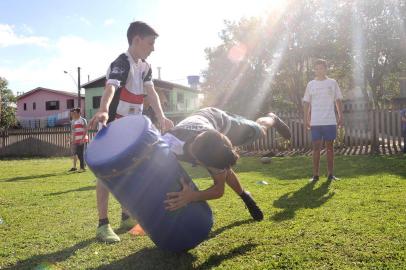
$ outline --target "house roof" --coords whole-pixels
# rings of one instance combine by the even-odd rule
[[[73,97],[77,97],[77,93],[66,91],[50,89],[42,87],[38,87],[25,93],[17,97],[17,100],[24,98],[35,93],[39,91],[45,91],[54,93],[64,95]],[[80,96],[83,98],[86,96],[82,95]]]
[[[193,88],[178,84],[163,80],[157,79],[153,79],[154,85],[157,87],[165,89],[171,90],[174,88],[182,89],[183,90],[194,92],[199,92],[199,91]],[[100,87],[104,87],[105,85],[106,80],[106,76],[102,76],[86,83],[81,85],[81,87],[86,89]]]

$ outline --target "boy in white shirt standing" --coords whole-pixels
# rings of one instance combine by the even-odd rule
[[[303,99],[304,103],[304,122],[307,128],[311,130],[313,149],[313,176],[310,180],[311,182],[319,180],[319,174],[320,152],[323,140],[325,141],[327,152],[327,162],[328,180],[339,180],[334,175],[334,150],[333,145],[337,132],[337,125],[342,127],[343,123],[342,102],[343,97],[337,82],[333,79],[327,77],[327,64],[325,60],[319,59],[315,63],[314,67],[315,75],[315,79],[309,82],[306,88],[305,94]],[[335,107],[337,110],[338,115],[336,118]]]

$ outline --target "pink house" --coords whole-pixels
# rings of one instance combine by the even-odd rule
[[[28,127],[45,127],[48,126],[48,119],[52,117],[57,120],[64,118],[69,118],[69,110],[78,106],[78,98],[76,93],[49,89],[41,87],[38,87],[17,97],[17,118],[23,127],[27,127],[26,123],[29,122]],[[83,96],[81,98],[81,111],[84,112],[85,100]],[[35,125],[31,123],[35,121]]]

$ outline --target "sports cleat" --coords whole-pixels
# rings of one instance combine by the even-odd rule
[[[259,221],[263,220],[263,214],[259,207],[257,205],[250,193],[246,191],[243,191],[243,192],[240,196],[244,202],[248,210],[252,217],[255,221]]]
[[[146,233],[143,229],[139,224],[135,225],[129,232],[131,234],[135,236],[145,236],[146,234]]]
[[[317,182],[319,180],[319,176],[314,176],[310,179],[309,180],[310,183],[315,182]]]
[[[120,240],[119,236],[114,232],[110,225],[111,224],[106,224],[97,228],[96,234],[96,238],[100,241],[108,243],[112,243],[119,242]]]
[[[335,181],[337,180],[341,180],[339,178],[335,177],[335,176],[330,174],[329,176],[328,174],[327,180],[330,181],[336,180]]]

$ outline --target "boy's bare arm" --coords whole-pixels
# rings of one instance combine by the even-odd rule
[[[338,126],[341,127],[342,127],[344,123],[343,121],[343,119],[344,121],[343,116],[342,101],[339,99],[337,99],[336,102],[336,106],[338,114]]]
[[[310,112],[310,103],[306,102],[304,102],[304,124],[307,129],[310,129],[310,116],[309,118]]]
[[[143,87],[145,87],[147,94],[146,100],[150,105],[154,111],[161,126],[162,130],[167,130],[173,127],[174,126],[173,122],[169,119],[165,117],[164,112],[163,112],[159,97],[154,87],[150,85],[147,85]]]
[[[182,191],[169,193],[167,195],[168,199],[164,201],[167,210],[173,211],[182,207],[191,202],[202,201],[217,199],[223,196],[224,192],[226,179],[227,175],[227,171],[224,171],[223,173],[212,176],[214,183],[212,186],[205,190],[199,191],[195,191],[190,187],[188,183],[183,182],[183,187]]]

